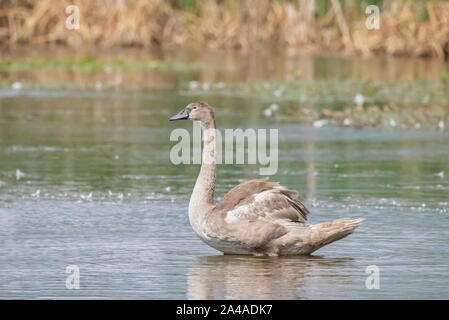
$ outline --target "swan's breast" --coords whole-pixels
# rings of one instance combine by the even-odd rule
[[[246,254],[246,255],[255,253],[254,251],[243,244],[237,241],[232,240],[228,240],[224,237],[219,237],[221,236],[214,235],[210,232],[208,232],[208,228],[204,224],[198,223],[194,223],[197,221],[191,221],[192,228],[201,240],[211,247],[217,250],[227,254]]]
[[[222,239],[216,237],[204,236],[199,235],[200,238],[207,244],[211,247],[226,254],[243,254],[247,255],[255,253],[253,252],[255,251],[251,249],[236,241],[230,241]]]

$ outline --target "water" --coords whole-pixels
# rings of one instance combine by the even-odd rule
[[[191,130],[191,121],[171,123],[166,120],[188,103],[199,98],[181,90],[164,89],[130,92],[52,91],[3,89],[0,103],[0,298],[39,298],[198,299],[331,299],[340,298],[363,299],[449,299],[449,161],[449,135],[448,131],[371,128],[362,129],[312,126],[280,123],[264,117],[265,104],[252,98],[208,95],[207,99],[216,109],[217,124],[221,128],[255,127],[279,129],[279,170],[271,179],[300,192],[311,211],[309,223],[318,223],[342,217],[366,219],[353,235],[319,250],[309,257],[260,258],[222,255],[199,240],[190,227],[187,215],[189,197],[199,169],[198,165],[173,165],[169,160],[171,130],[179,126]],[[217,198],[243,180],[258,177],[258,165],[223,165],[218,168]],[[76,264],[80,271],[80,290],[66,289],[66,268]],[[380,272],[380,289],[368,290],[364,284],[367,278],[366,267],[376,265]]]

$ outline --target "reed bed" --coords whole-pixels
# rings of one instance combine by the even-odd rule
[[[448,58],[449,54],[449,1],[422,1],[390,0],[378,1],[381,13],[379,30],[368,30],[365,26],[365,2],[353,0],[339,1],[335,0],[323,1],[308,0],[288,1],[253,0],[219,0],[179,1],[147,0],[38,0],[0,0],[0,44],[9,48],[20,45],[61,45],[73,48],[152,47],[179,48],[205,48],[246,52],[268,48],[280,48],[293,51],[330,52],[342,52],[366,55],[382,54],[400,56]],[[73,4],[80,8],[80,29],[68,30],[65,23],[68,16],[65,12],[66,7]]]

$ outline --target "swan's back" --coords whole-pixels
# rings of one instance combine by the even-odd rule
[[[276,182],[271,182],[266,179],[257,179],[246,181],[230,190],[221,200],[216,206],[214,210],[219,211],[226,214],[226,220],[229,222],[241,220],[249,220],[253,221],[258,219],[275,220],[284,220],[299,223],[305,223],[309,212],[305,206],[304,201],[296,191],[287,189]]]

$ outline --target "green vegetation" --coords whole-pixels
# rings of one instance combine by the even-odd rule
[[[210,85],[206,91],[201,84],[196,84],[193,88],[186,86],[192,95],[211,96],[218,95],[256,99],[269,106],[274,103],[278,105],[278,111],[268,110],[266,116],[279,122],[315,124],[319,126],[326,125],[365,127],[422,128],[434,128],[445,129],[449,124],[449,86],[446,73],[442,73],[441,80],[410,80],[378,81],[345,79],[295,80],[288,81],[268,80],[260,80],[243,83],[230,83],[218,86]]]
[[[321,73],[319,68],[326,68],[327,64],[321,58],[314,62],[316,71],[312,77],[296,66],[280,77],[272,77],[268,74],[260,77],[237,76],[234,67],[215,63],[206,63],[188,58],[180,61],[141,59],[126,59],[121,56],[108,58],[90,56],[79,58],[44,57],[36,55],[22,58],[0,58],[0,86],[15,90],[30,90],[118,91],[138,91],[167,89],[174,90],[195,99],[246,99],[257,102],[265,108],[276,103],[276,108],[265,113],[264,109],[259,110],[260,117],[266,117],[279,122],[288,122],[313,124],[317,121],[322,121],[317,124],[363,127],[370,126],[425,128],[437,128],[444,129],[449,127],[449,73],[445,70],[439,71],[431,78],[384,80],[371,80],[361,77],[336,77],[330,69],[328,73]],[[339,61],[330,60],[344,68],[345,64]],[[161,76],[156,72],[169,72],[168,76]],[[77,74],[86,74],[80,78]]]
[[[440,80],[409,80],[377,81],[358,79],[338,79],[292,80],[256,80],[243,83],[229,83],[217,85],[210,84],[205,91],[201,83],[191,87],[186,82],[185,87],[192,94],[212,94],[253,97],[268,101],[297,101],[302,103],[319,104],[326,104],[330,102],[353,103],[356,96],[360,97],[358,104],[364,105],[371,104],[383,104],[387,103],[420,105],[432,103],[449,103],[449,84],[443,72]]]
[[[44,70],[44,71],[85,72],[92,73],[118,71],[133,71],[137,70],[152,71],[183,71],[207,69],[213,67],[207,64],[195,62],[181,62],[150,60],[139,61],[128,59],[117,58],[109,61],[96,58],[97,57],[88,57],[76,59],[46,58],[40,57],[32,57],[23,59],[0,59],[0,72],[15,71],[29,71]]]

